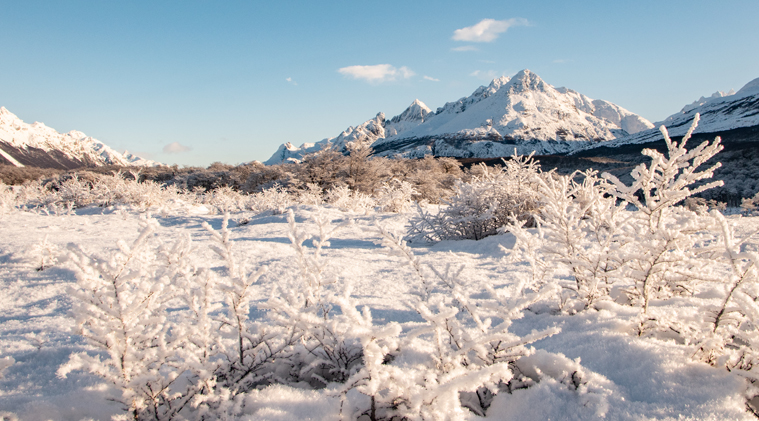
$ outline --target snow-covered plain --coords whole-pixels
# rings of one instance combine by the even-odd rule
[[[531,387],[498,394],[486,414],[488,420],[546,420],[577,419],[642,420],[647,419],[698,420],[755,419],[746,411],[746,381],[740,375],[693,360],[694,348],[671,340],[636,337],[634,326],[641,309],[606,301],[599,307],[573,315],[530,309],[509,330],[523,336],[536,329],[559,327],[562,332],[531,344],[537,351],[528,358],[540,359],[557,352],[582,365],[596,392],[582,394],[547,374]],[[73,332],[72,299],[67,290],[77,282],[75,274],[64,259],[39,272],[40,244],[47,243],[64,250],[69,242],[79,244],[87,251],[103,255],[116,248],[117,240],[133,241],[139,235],[139,212],[128,209],[85,207],[67,215],[50,215],[18,211],[0,215],[0,358],[9,356],[16,360],[0,380],[0,412],[10,419],[33,420],[107,419],[121,412],[121,406],[107,399],[117,393],[100,378],[78,370],[63,378],[55,373],[72,353],[84,351],[94,354],[99,351]],[[377,226],[402,232],[412,214],[346,213],[334,208],[299,205],[293,208],[296,224],[314,235],[317,231],[310,219],[320,213],[335,223],[350,218],[356,222],[338,230],[323,253],[329,263],[326,272],[353,284],[353,298],[370,308],[376,325],[397,321],[406,331],[420,325],[423,319],[405,304],[418,287],[418,278],[403,260],[383,252]],[[266,317],[261,307],[275,287],[297,282],[297,257],[290,244],[286,216],[233,214],[230,226],[235,253],[256,265],[267,265],[269,269],[256,284],[250,314],[253,319]],[[413,247],[414,254],[426,265],[443,269],[448,263],[467,265],[462,275],[473,295],[488,285],[500,290],[514,283],[516,273],[528,271],[523,263],[509,263],[500,245],[510,249],[516,240],[508,233],[476,241],[460,240]],[[309,390],[276,385],[250,392],[245,412],[255,420],[339,420],[340,399],[330,394],[329,389]],[[219,270],[223,263],[208,247],[212,236],[201,225],[204,221],[219,230],[222,216],[184,210],[153,215],[158,223],[155,236],[168,244],[189,234],[195,244],[194,261]],[[696,300],[709,300],[708,294],[701,297],[681,297],[650,303],[661,310],[691,305]],[[731,216],[738,237],[759,229],[759,218]],[[744,249],[757,250],[759,239],[744,244]],[[481,419],[472,413],[469,419]]]

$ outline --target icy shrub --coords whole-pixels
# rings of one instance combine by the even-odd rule
[[[304,189],[303,189],[298,192],[298,202],[302,204],[309,205],[321,205],[323,202],[323,193],[321,188],[317,184],[311,183],[307,183]]]
[[[454,187],[454,193],[437,213],[426,212],[418,206],[418,215],[410,220],[409,241],[437,241],[449,239],[471,239],[478,240],[496,233],[513,218],[531,224],[534,214],[540,206],[540,197],[537,191],[536,181],[539,176],[538,167],[532,156],[522,157],[514,155],[511,160],[505,161],[502,168],[490,168],[482,164],[479,170],[480,175],[465,183],[459,180]]]
[[[36,271],[42,271],[49,267],[58,263],[59,250],[57,246],[48,241],[48,236],[44,237],[43,241],[32,246],[28,253],[28,257],[31,261]]]
[[[0,182],[0,214],[8,213],[15,209],[17,205],[17,197],[13,187],[5,185],[4,183]]]
[[[586,376],[580,371],[553,373],[550,367],[560,356],[555,357],[527,358],[535,352],[527,344],[560,332],[557,327],[520,337],[508,331],[512,321],[521,317],[524,308],[556,292],[552,285],[539,291],[525,290],[520,284],[502,292],[489,288],[490,298],[477,300],[471,296],[478,289],[461,278],[463,267],[447,266],[444,272],[429,267],[436,279],[429,278],[420,260],[403,240],[380,227],[379,233],[389,253],[406,261],[419,281],[416,300],[410,303],[425,321],[424,325],[397,339],[400,332],[391,326],[361,338],[365,365],[339,389],[343,396],[343,410],[349,409],[349,418],[364,415],[373,420],[386,419],[460,420],[468,417],[469,412],[484,416],[495,394],[525,387],[548,376],[556,375],[559,381],[577,381],[574,389],[579,391],[578,384],[587,384]],[[603,414],[603,387],[598,387],[590,394],[597,394],[593,405]],[[350,395],[350,390],[358,391],[360,396]],[[418,356],[409,358],[407,352]]]
[[[295,201],[292,195],[280,186],[274,185],[272,187],[250,195],[248,202],[249,204],[249,208],[257,213],[269,212],[273,214],[284,214],[287,208],[294,204]]]
[[[332,188],[325,193],[325,202],[343,211],[366,213],[373,208],[375,203],[372,197],[357,191],[353,191],[347,186],[338,186]]]
[[[409,211],[413,202],[413,198],[417,193],[413,185],[405,181],[392,180],[383,185],[377,194],[377,205],[380,212],[391,212],[400,213]]]
[[[606,174],[601,179],[592,171],[562,176],[551,173],[537,179],[542,206],[535,216],[539,230],[529,233],[516,221],[506,228],[516,236],[515,256],[521,256],[531,263],[533,277],[545,281],[546,277],[552,278],[564,288],[559,301],[562,309],[571,312],[590,307],[613,294],[618,302],[640,305],[647,314],[651,300],[693,293],[693,277],[688,275],[695,262],[698,246],[707,240],[710,219],[682,206],[675,206],[695,194],[722,183],[717,181],[704,184],[691,190],[694,183],[711,177],[718,164],[706,169],[700,169],[702,164],[722,149],[719,139],[712,143],[705,142],[689,151],[685,147],[698,121],[697,117],[689,131],[680,143],[671,142],[665,128],[661,128],[668,148],[668,156],[646,148],[643,153],[651,158],[651,163],[638,165],[632,172],[633,185],[626,186],[613,176]]]
[[[203,203],[212,206],[218,213],[223,214],[231,212],[235,212],[245,208],[246,197],[231,188],[232,187],[224,186],[203,194]]]
[[[529,262],[532,269],[531,283],[543,283],[556,266],[566,268],[571,274],[571,281],[567,282],[560,278],[555,280],[562,286],[560,302],[562,308],[574,308],[573,300],[579,300],[582,308],[587,308],[600,298],[607,296],[621,262],[617,254],[620,229],[623,219],[624,203],[617,204],[615,198],[607,195],[610,184],[597,177],[594,171],[578,172],[562,176],[551,173],[537,179],[543,205],[535,217],[538,228],[533,234],[524,229],[522,221],[513,220],[503,229],[510,232],[517,238],[512,259],[518,258]]]
[[[133,419],[170,419],[188,403],[193,396],[180,388],[179,393],[175,382],[186,368],[175,361],[177,353],[186,344],[187,338],[176,325],[166,319],[166,306],[171,297],[169,281],[155,264],[156,253],[149,245],[156,221],[143,220],[140,236],[131,245],[119,240],[119,250],[107,257],[97,257],[74,247],[70,261],[77,267],[77,288],[72,288],[70,293],[74,298],[73,311],[76,317],[77,332],[106,355],[106,360],[84,353],[73,354],[68,362],[57,371],[63,377],[73,370],[87,370],[102,377],[119,389],[122,395],[113,398],[120,401]]]
[[[621,269],[625,278],[634,282],[634,288],[628,291],[632,298],[640,302],[645,314],[652,298],[666,298],[676,294],[693,292],[688,277],[681,275],[691,266],[689,262],[700,239],[700,234],[708,228],[709,221],[705,221],[695,213],[677,205],[693,195],[713,187],[723,185],[722,181],[709,182],[691,190],[690,186],[699,181],[711,178],[719,163],[705,169],[700,168],[706,161],[722,150],[719,137],[712,143],[704,142],[689,151],[685,147],[698,123],[700,115],[696,114],[692,125],[679,144],[671,140],[665,128],[661,128],[668,150],[668,157],[652,149],[644,149],[643,154],[651,158],[650,165],[641,164],[632,170],[631,175],[634,181],[627,187],[612,175],[603,174],[614,186],[610,194],[634,206],[635,210],[626,222],[625,235],[620,236],[619,243],[625,245],[620,248],[619,260],[626,262]]]

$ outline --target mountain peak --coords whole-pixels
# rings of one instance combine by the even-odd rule
[[[418,99],[415,99],[410,106],[399,115],[392,118],[391,123],[397,123],[401,121],[424,121],[425,117],[431,112],[431,109]]]
[[[745,96],[753,94],[759,92],[759,77],[745,84],[735,95],[741,96]]]
[[[497,90],[501,87],[505,85],[511,80],[509,77],[505,76],[501,76],[501,77],[493,79],[488,87],[489,89],[493,90]]]
[[[79,131],[73,130],[65,134],[61,133],[39,122],[28,124],[23,121],[4,107],[0,107],[0,148],[14,160],[9,163],[54,168],[69,169],[83,166],[118,165],[156,165],[153,161],[136,162],[136,156],[128,160],[122,155],[101,142]],[[0,159],[0,164],[5,160]]]
[[[510,81],[510,85],[514,87],[516,91],[526,91],[530,90],[545,91],[547,84],[536,74],[528,69],[523,69],[516,74]]]

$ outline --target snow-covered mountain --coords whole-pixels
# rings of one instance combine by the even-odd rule
[[[709,134],[713,137],[719,135],[724,136],[727,142],[739,140],[756,140],[753,135],[739,134],[735,132],[734,136],[726,135],[726,132],[753,130],[759,127],[759,77],[748,83],[737,92],[729,93],[718,92],[707,98],[703,97],[691,104],[685,106],[681,111],[666,118],[663,122],[657,123],[657,127],[661,125],[666,126],[671,137],[679,137],[684,135],[691,124],[696,113],[700,113],[700,122],[693,134]],[[643,131],[599,145],[593,145],[585,150],[594,149],[601,146],[610,148],[655,142],[664,139],[658,128]]]
[[[0,164],[8,164],[18,166],[32,166],[52,168],[69,169],[85,166],[119,165],[124,166],[149,166],[160,165],[156,162],[127,153],[122,154],[114,150],[98,140],[77,131],[73,131],[63,134],[39,122],[29,124],[24,122],[4,107],[0,107]]]
[[[387,120],[382,113],[357,127],[351,127],[337,137],[296,147],[289,143],[282,145],[266,163],[273,164],[292,159],[300,159],[304,154],[314,152],[328,146],[343,151],[348,143],[359,141],[361,145],[370,144],[376,155],[416,157],[431,154],[438,156],[471,157],[493,157],[510,155],[516,147],[519,153],[566,153],[598,142],[611,140],[654,127],[649,121],[608,101],[594,100],[570,89],[553,87],[529,70],[522,70],[512,78],[504,77],[493,80],[489,86],[481,86],[469,96],[446,104],[433,112],[420,101],[416,101],[400,115]]]
[[[268,166],[291,160],[298,161],[306,154],[313,153],[328,147],[344,152],[349,148],[360,148],[370,146],[380,139],[397,136],[421,124],[431,114],[431,110],[422,101],[416,100],[400,114],[388,120],[382,112],[378,113],[375,117],[355,127],[351,126],[335,138],[327,138],[315,143],[305,143],[297,147],[288,142],[280,146],[273,156],[264,163]]]

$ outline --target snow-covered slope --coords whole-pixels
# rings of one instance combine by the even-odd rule
[[[730,94],[718,92],[707,98],[703,97],[691,104],[687,105],[679,112],[670,116],[656,125],[665,125],[671,137],[683,136],[691,124],[696,113],[700,113],[700,121],[694,133],[712,134],[719,135],[724,132],[740,129],[744,129],[759,126],[759,77],[747,84],[737,92]],[[643,131],[600,145],[592,145],[589,149],[601,146],[613,148],[628,145],[649,143],[664,139],[658,129],[652,129]]]
[[[0,163],[19,166],[26,165],[44,167],[69,169],[85,166],[117,165],[128,166],[132,165],[141,166],[151,166],[159,164],[130,154],[124,155],[114,150],[98,140],[77,131],[73,131],[63,134],[39,122],[29,124],[24,122],[4,107],[0,107]]]
[[[344,152],[349,148],[359,148],[369,146],[378,140],[392,136],[396,136],[413,128],[424,122],[426,117],[432,112],[426,105],[417,99],[405,110],[399,115],[387,120],[384,114],[380,112],[373,118],[356,127],[351,126],[336,137],[324,139],[314,143],[305,143],[297,147],[288,142],[280,146],[277,151],[265,164],[270,165],[291,161],[299,161],[305,155],[316,152],[328,147]]]
[[[305,144],[298,149],[291,144],[284,144],[266,164],[273,164],[292,158],[298,159],[303,154],[316,151],[328,145],[341,149],[355,132],[361,133],[363,144],[373,141],[371,145],[377,155],[391,155],[419,156],[430,154],[441,156],[472,157],[492,157],[510,155],[516,147],[520,153],[566,153],[596,142],[610,140],[654,127],[649,121],[608,101],[593,100],[570,89],[553,87],[529,70],[522,70],[512,78],[504,77],[493,80],[489,86],[481,86],[469,96],[446,104],[433,113],[418,100],[399,116],[386,121],[382,113],[357,128],[352,127],[338,137],[313,144]]]

